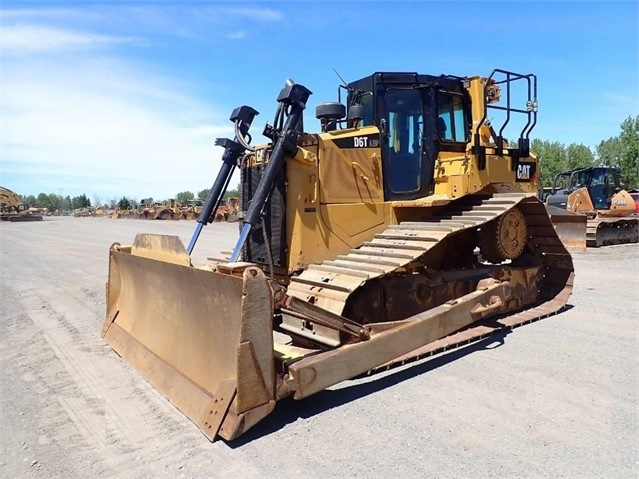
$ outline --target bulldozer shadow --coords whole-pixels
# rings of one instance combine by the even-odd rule
[[[296,400],[290,397],[279,400],[274,411],[269,415],[268,419],[260,423],[248,431],[239,438],[228,443],[229,447],[235,449],[261,437],[271,434],[300,419],[306,419],[334,408],[338,407],[396,385],[413,378],[436,369],[478,351],[493,349],[504,345],[506,335],[512,330],[502,330],[487,337],[458,348],[416,361],[399,367],[394,371],[376,373],[369,376],[361,376],[352,380],[355,384],[337,389],[327,389],[307,398]]]

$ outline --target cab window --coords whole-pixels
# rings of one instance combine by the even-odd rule
[[[364,93],[359,99],[359,103],[363,106],[364,112],[363,118],[361,121],[361,125],[362,127],[375,125],[374,114],[374,99],[372,93]]]
[[[458,142],[466,143],[468,140],[465,125],[462,95],[458,94],[454,94],[447,92],[438,92],[437,100],[438,116],[438,129],[439,139],[443,141]]]

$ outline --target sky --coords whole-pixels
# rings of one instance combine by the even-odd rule
[[[212,186],[221,164],[222,148],[213,144],[218,137],[234,137],[229,115],[236,106],[249,105],[259,111],[251,130],[254,145],[267,141],[261,134],[266,123],[273,123],[277,96],[288,77],[312,90],[305,114],[305,129],[310,132],[320,129],[314,113],[318,103],[337,100],[339,75],[349,82],[379,71],[404,71],[435,75],[488,76],[496,68],[538,76],[539,120],[530,137],[567,144],[581,143],[594,149],[599,142],[619,134],[622,120],[639,115],[638,2],[516,1],[277,1],[273,2],[223,1],[0,1],[0,184],[23,195],[51,193],[74,197],[85,193],[95,204],[123,197],[165,199],[184,191],[198,192]],[[230,187],[240,180],[236,174]]]

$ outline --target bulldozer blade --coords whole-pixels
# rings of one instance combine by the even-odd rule
[[[587,241],[587,216],[583,214],[573,213],[557,207],[551,206],[546,206],[549,215],[552,223],[559,237],[568,251],[586,251]]]
[[[158,235],[138,235],[132,247],[111,246],[107,292],[107,316],[101,334],[119,355],[133,366],[213,441],[218,435],[230,440],[236,437],[273,410],[275,402],[275,374],[273,358],[273,296],[268,282],[261,270],[248,266],[236,276],[193,267],[183,245],[177,237]]]

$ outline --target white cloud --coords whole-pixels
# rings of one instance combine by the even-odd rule
[[[119,37],[64,30],[36,25],[13,25],[2,27],[2,35],[0,35],[0,49],[3,55],[16,55],[38,53],[48,53],[56,51],[88,49],[126,43],[141,43],[141,40],[133,37]]]
[[[158,5],[90,5],[77,8],[0,9],[0,61],[0,183],[24,194],[63,191],[71,196],[83,193],[105,197],[121,196],[167,198],[179,191],[209,188],[220,166],[221,148],[214,146],[215,138],[234,135],[226,111],[219,112],[212,104],[189,93],[187,85],[172,74],[158,74],[169,64],[152,64],[161,52],[153,49],[155,42],[166,45],[168,38],[186,37],[197,42],[210,38],[212,25],[224,25],[228,40],[242,39],[248,32],[242,28],[246,22],[274,22],[282,19],[282,13],[266,8],[226,8],[218,5],[181,7]]]
[[[67,55],[54,57],[5,59],[0,79],[2,83],[0,145],[3,182],[12,180],[21,184],[5,186],[27,194],[55,192],[60,188],[72,195],[84,192],[109,197],[125,195],[162,198],[174,196],[179,191],[200,189],[211,186],[220,164],[217,160],[223,151],[214,145],[215,137],[232,135],[232,125],[227,121],[228,113],[218,114],[211,105],[179,93],[180,85],[175,80],[152,75],[113,58],[78,55]],[[33,191],[35,187],[48,179],[50,187]]]
[[[60,8],[33,8],[13,9],[5,8],[0,11],[0,20],[20,20],[20,21],[37,19],[54,20],[81,20],[85,21],[90,20],[95,20],[97,17],[97,12],[95,8],[80,9]]]

